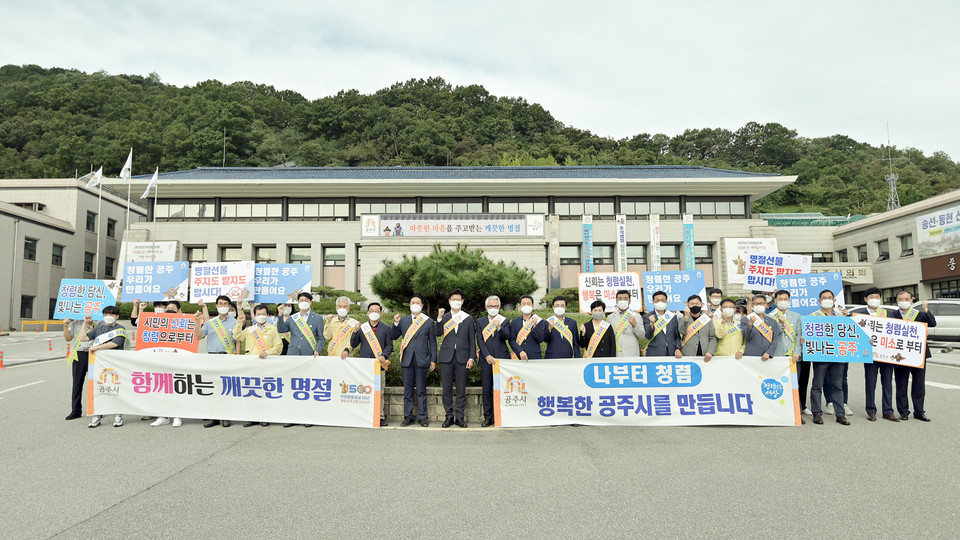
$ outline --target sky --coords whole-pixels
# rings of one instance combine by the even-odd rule
[[[33,64],[115,74],[158,74],[163,82],[183,86],[214,78],[225,83],[246,80],[296,91],[312,100],[352,88],[367,94],[408,79],[438,76],[455,85],[479,84],[497,96],[518,96],[539,104],[566,125],[617,139],[643,133],[679,134],[687,129],[720,128],[735,130],[750,121],[780,123],[808,138],[841,134],[878,146],[887,143],[887,125],[893,146],[918,148],[928,155],[940,150],[960,162],[960,39],[955,38],[960,2],[827,1],[783,2],[724,1],[528,2],[523,0],[366,2],[276,1],[55,2],[34,0],[0,4],[0,64]]]

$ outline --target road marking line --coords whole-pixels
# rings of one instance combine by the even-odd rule
[[[960,386],[942,383],[939,383],[930,381],[926,381],[926,384],[932,386],[939,388],[946,389],[960,390]]]
[[[19,389],[27,387],[45,382],[46,381],[40,380],[42,381],[38,381],[19,386],[0,391],[0,394]]]

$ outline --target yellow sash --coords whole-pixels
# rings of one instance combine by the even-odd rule
[[[919,311],[913,308],[910,308],[907,313],[904,317],[904,320],[913,321],[915,321],[919,313]]]
[[[505,318],[501,315],[498,314],[497,316],[489,320],[488,324],[486,326],[482,331],[483,340],[485,343],[492,334],[499,328]]]
[[[555,316],[551,316],[548,320],[554,322],[554,329],[558,331],[563,338],[567,340],[571,347],[573,346],[573,337],[571,332],[569,328],[561,321]]]
[[[630,317],[635,316],[635,313],[628,309],[628,310],[623,313],[621,318],[618,322],[614,330],[616,337],[616,351],[623,351],[619,343],[619,338],[623,332],[629,324]]]
[[[758,318],[757,322],[753,324],[756,329],[760,332],[762,336],[772,343],[773,337],[773,333],[772,328],[764,322],[762,318]]]
[[[878,307],[877,312],[877,316],[882,317],[887,317],[887,313],[886,309],[882,307]]]
[[[456,327],[458,327],[459,323],[466,318],[467,314],[461,311],[454,315],[451,312],[451,318],[444,324],[443,331],[443,338]]]
[[[728,327],[727,324],[724,320],[722,323],[725,330],[721,336],[719,332],[717,335],[719,343],[720,342],[729,337],[737,333],[741,332],[739,325],[738,326],[735,322],[731,322]]]
[[[255,344],[259,349],[261,353],[267,353],[267,348],[263,336],[257,326],[252,326],[250,329],[250,334],[254,339]]]
[[[233,354],[235,349],[232,340],[228,335],[225,327],[219,317],[215,317],[210,320],[211,324],[215,331],[221,343],[228,354]]]
[[[796,341],[796,334],[795,330],[787,318],[785,312],[781,312],[778,307],[772,314],[774,318],[780,321],[785,331],[786,336],[790,340],[792,345],[786,353],[788,356],[792,356],[797,344]]]
[[[77,334],[68,346],[68,354],[65,360],[69,363],[73,362],[78,361],[78,348],[81,342],[79,334],[78,336]]]
[[[351,333],[356,324],[360,322],[351,318],[347,318],[344,322],[336,336],[334,336],[329,345],[328,351],[335,351],[343,340]]]
[[[595,328],[584,354],[584,358],[592,358],[599,344],[606,332],[611,326],[607,321],[601,321],[599,329]]]
[[[534,314],[530,318],[522,327],[518,333],[516,340],[518,345],[522,345],[530,333],[537,323],[541,320],[539,316]]]
[[[317,340],[309,326],[308,326],[306,321],[307,317],[303,317],[299,312],[291,316],[298,328],[311,345],[311,349],[315,351],[317,346]],[[330,350],[334,349],[331,345]]]
[[[667,311],[665,311],[663,316],[657,319],[654,323],[654,333],[651,339],[654,339],[669,323],[672,318],[671,313]]]
[[[418,331],[430,318],[421,313],[416,318],[406,332],[401,343],[400,358],[402,359],[405,348],[410,342]]]
[[[683,340],[682,345],[684,345],[710,320],[709,316],[704,314],[700,314],[702,315],[688,327]]]

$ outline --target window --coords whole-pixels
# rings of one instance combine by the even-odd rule
[[[63,262],[64,246],[60,245],[54,244],[52,248],[52,258],[51,262],[53,266],[61,267],[63,266]]]
[[[581,263],[580,251],[581,247],[580,245],[561,245],[559,249],[560,259],[560,265],[575,265],[579,266]]]
[[[195,263],[208,262],[207,253],[206,247],[186,247],[187,259],[190,263]]]
[[[502,213],[507,214],[548,214],[548,203],[546,199],[501,199],[499,200],[491,200],[489,203],[489,212],[496,214]]]
[[[416,202],[412,199],[384,199],[380,200],[376,199],[357,201],[355,205],[357,215],[368,214],[412,214],[416,213]]]
[[[97,214],[93,212],[88,211],[86,217],[86,230],[90,232],[96,232]]]
[[[345,221],[349,216],[349,203],[345,200],[304,200],[288,203],[288,219],[294,221]]]
[[[334,266],[345,266],[345,247],[323,247],[323,264],[325,267]]]
[[[597,200],[592,201],[572,200],[557,200],[555,203],[555,213],[559,215],[561,219],[578,219],[583,215],[588,214],[598,218],[608,217],[613,218],[615,213],[613,201]]]
[[[637,265],[646,264],[647,260],[646,257],[647,245],[630,245],[628,244],[626,249],[627,259],[627,265]]]
[[[277,261],[276,254],[276,246],[255,246],[255,263],[274,263]]]
[[[621,212],[629,216],[645,218],[651,214],[656,213],[662,216],[680,216],[680,205],[678,197],[677,199],[655,200],[621,200]]]
[[[107,236],[111,238],[116,238],[116,227],[117,221],[113,219],[108,218],[107,227]]]
[[[880,241],[876,242],[878,254],[877,262],[885,261],[889,260],[889,240],[885,240]]]
[[[35,261],[37,260],[37,248],[38,240],[30,238],[25,238],[24,245],[24,260]]]
[[[84,257],[84,265],[83,270],[87,273],[93,273],[94,269],[94,265],[95,257],[93,253],[89,252],[85,252]]]
[[[805,255],[811,257],[811,263],[832,263],[834,260],[834,254],[831,252],[811,252],[807,253],[795,253],[801,255]]]
[[[868,262],[868,257],[866,245],[861,245],[854,248],[857,250],[857,256],[858,262]]]
[[[933,298],[960,298],[960,280],[948,280],[944,281],[931,283]],[[935,308],[932,304],[930,308]],[[940,315],[938,311],[935,315]],[[913,296],[917,296],[915,292]]]
[[[114,273],[115,259],[110,257],[105,257],[105,277],[111,278],[114,277]]]
[[[736,198],[722,199],[714,198],[712,199],[699,199],[687,200],[685,208],[687,213],[702,217],[713,218],[744,217],[745,213],[745,204],[743,198]]]
[[[454,214],[477,213],[482,213],[482,200],[474,199],[462,199],[458,200],[442,199],[425,199],[422,203],[422,213],[427,214]]]
[[[54,316],[56,312],[57,298],[55,297],[49,299],[48,308],[48,315],[47,319],[50,320],[54,319]]]
[[[261,200],[229,200],[221,203],[221,221],[240,221],[257,220],[278,221],[282,219],[282,205],[279,201]]]
[[[917,289],[916,285],[909,285],[905,286],[882,289],[882,298],[884,303],[891,304],[896,304],[896,295],[902,291],[907,291],[916,297],[917,295]],[[939,297],[934,290],[934,298]],[[931,284],[936,288],[937,283]],[[953,289],[957,289],[955,285]],[[955,280],[954,283],[958,283]]]
[[[666,244],[661,246],[661,264],[680,264],[680,256],[681,246],[676,244]]]
[[[311,248],[308,246],[288,246],[288,262],[294,264],[303,264],[311,262]]]
[[[610,245],[593,245],[593,251],[594,265],[612,265],[614,260],[614,246]]]
[[[33,319],[33,303],[35,297],[31,296],[21,295],[20,312],[20,319]]]
[[[696,264],[711,264],[714,262],[713,255],[713,244],[695,244],[695,260]]]
[[[850,262],[849,261],[848,253],[846,249],[841,250],[836,252],[837,258],[837,262],[844,263]]]
[[[900,241],[901,248],[901,252],[900,257],[906,257],[914,255],[914,249],[912,233],[904,236],[899,237]]]
[[[214,217],[214,206],[212,200],[201,201],[192,202],[166,202],[157,204],[155,217],[167,221],[212,221]]]
[[[219,246],[220,262],[233,262],[242,260],[242,248],[238,246]]]

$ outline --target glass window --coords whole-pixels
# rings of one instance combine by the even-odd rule
[[[54,316],[56,312],[57,298],[50,298],[48,304],[48,319],[50,320],[54,319]]]
[[[561,245],[559,249],[560,259],[561,265],[575,265],[579,266],[581,263],[580,253],[581,245]]]
[[[628,244],[626,249],[627,257],[627,265],[646,264],[646,255],[647,245],[630,245]]]
[[[931,284],[932,292],[934,298],[956,298],[960,297],[960,280],[949,280],[947,281],[935,282]],[[931,309],[935,310],[942,305],[940,303],[935,305],[930,305]],[[939,315],[941,314],[938,310],[935,314]],[[916,292],[912,293],[916,296]]]
[[[85,252],[84,257],[84,265],[83,270],[87,273],[92,273],[94,270],[94,264],[95,258],[94,254],[89,252]]]
[[[345,266],[345,247],[323,247],[323,266]]]
[[[116,238],[116,225],[117,221],[112,219],[108,219],[107,226],[107,236],[111,238]]]
[[[680,264],[680,245],[672,244],[661,245],[661,264]]]
[[[186,247],[187,256],[187,260],[192,263],[204,262],[208,261],[207,255],[207,251],[206,247]]]
[[[276,246],[255,246],[255,263],[274,263],[277,261],[276,254]]]
[[[730,201],[730,211],[731,215],[736,216],[745,216],[745,203],[741,199],[737,201]]]
[[[614,262],[614,246],[610,245],[594,245],[593,247],[594,265],[612,265]]]
[[[92,232],[96,232],[97,213],[92,212],[88,211],[86,217],[86,230]]]
[[[24,260],[35,261],[37,260],[37,252],[38,240],[30,238],[25,238],[24,245]]]
[[[695,262],[698,264],[711,264],[714,262],[713,257],[713,244],[695,244]]]
[[[33,296],[21,295],[20,312],[20,318],[25,319],[33,319],[33,309],[34,297]]]
[[[54,244],[52,250],[52,258],[51,262],[53,266],[63,267],[63,262],[64,246],[60,245]]]
[[[237,246],[220,246],[220,262],[231,262],[238,261],[242,260],[242,251],[241,247]]]
[[[288,262],[294,264],[302,264],[311,262],[311,248],[308,246],[288,246]]]
[[[901,252],[900,256],[905,257],[912,256],[914,252],[913,238],[911,234],[899,237],[900,241],[901,248]]]
[[[884,240],[876,242],[878,254],[877,262],[889,260],[889,240]]]
[[[856,246],[858,262],[868,262],[867,248],[866,245],[859,245],[861,246]]]
[[[837,261],[841,263],[845,263],[849,262],[848,251],[845,249],[836,252],[837,257]]]
[[[110,257],[105,257],[105,277],[111,278],[114,277],[114,273],[115,259]]]

